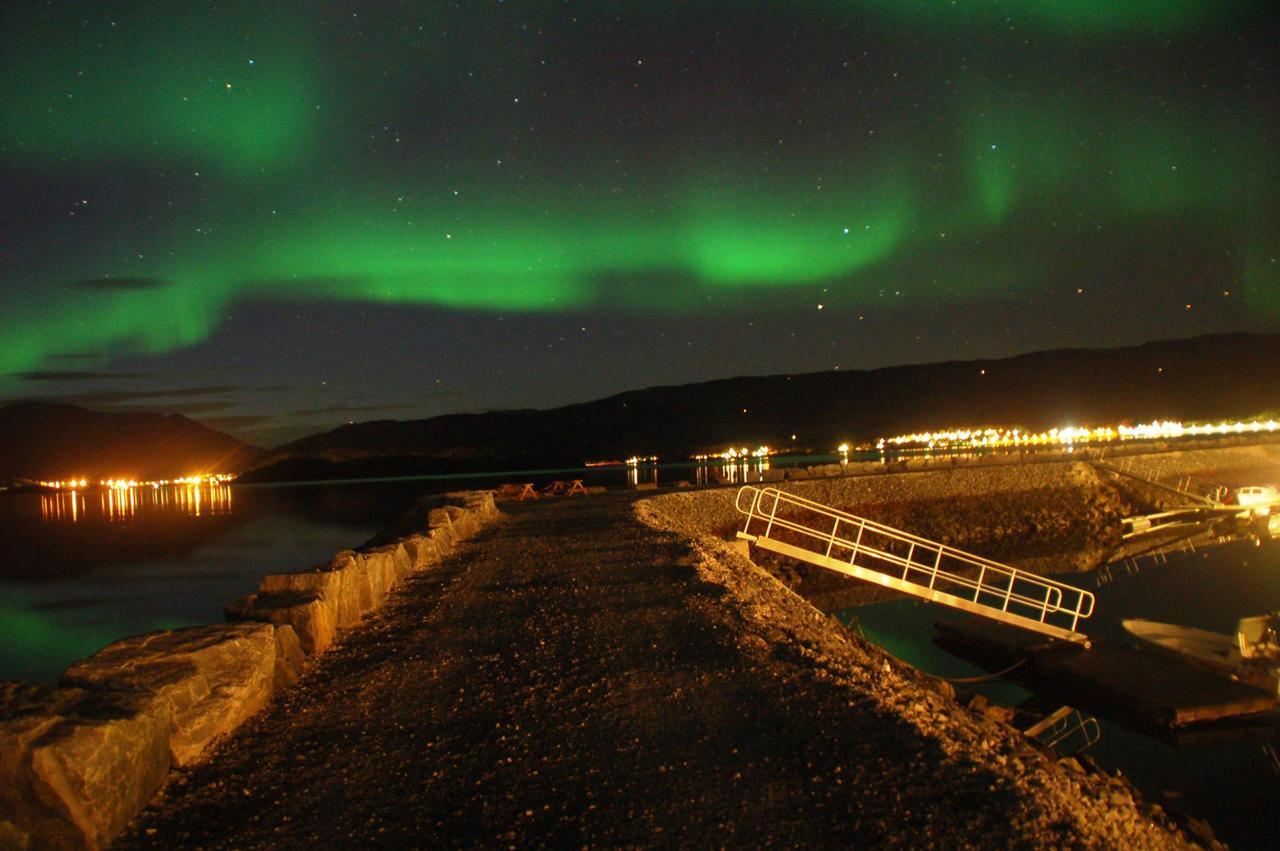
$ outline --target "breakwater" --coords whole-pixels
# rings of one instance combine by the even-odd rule
[[[301,676],[309,660],[326,651],[340,635],[382,604],[390,590],[408,575],[437,563],[498,515],[490,492],[467,492],[428,498],[417,506],[399,536],[335,555],[331,560],[304,572],[266,576],[256,593],[226,606],[227,623],[159,632],[123,639],[67,669],[56,686],[9,682],[0,684],[0,847],[101,848],[115,837],[158,791],[170,769],[199,762],[219,739],[245,722]]]

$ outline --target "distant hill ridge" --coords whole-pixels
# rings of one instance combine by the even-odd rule
[[[19,402],[0,408],[0,480],[28,478],[36,479],[101,478],[127,476],[141,480],[174,477],[193,473],[238,472],[255,464],[263,451],[178,414],[94,412],[74,405],[40,402]]]
[[[595,401],[546,410],[516,410],[448,415],[413,421],[376,421],[348,425],[287,444],[268,454],[248,477],[264,480],[509,469],[579,464],[592,459],[620,459],[632,454],[655,454],[677,460],[697,450],[758,443],[828,452],[842,440],[863,441],[901,433],[954,426],[1015,425],[1035,430],[1065,425],[1097,425],[1165,419],[1194,420],[1251,416],[1280,409],[1280,334],[1218,334],[1111,349],[1065,349],[1032,353],[1004,359],[943,362],[868,370],[736,378],[631,391]]]

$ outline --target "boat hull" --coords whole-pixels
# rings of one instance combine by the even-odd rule
[[[1274,691],[1280,692],[1280,673],[1274,665],[1247,661],[1242,656],[1236,639],[1228,635],[1190,627],[1137,619],[1122,620],[1124,629],[1141,642],[1161,651],[1177,655],[1241,681]]]

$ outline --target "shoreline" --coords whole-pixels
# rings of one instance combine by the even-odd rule
[[[65,669],[55,685],[0,680],[0,847],[96,849],[110,845],[160,791],[174,772],[204,762],[229,738],[293,687],[333,644],[379,610],[397,585],[449,557],[457,547],[499,517],[490,492],[458,492],[421,499],[396,527],[303,572],[264,575],[256,592],[224,606],[225,622],[150,632],[121,638]]]

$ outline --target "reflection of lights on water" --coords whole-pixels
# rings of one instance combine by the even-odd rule
[[[42,494],[40,503],[42,519],[46,520],[78,522],[84,516],[86,508],[84,495],[73,490],[64,493],[50,494]]]
[[[753,456],[749,455],[726,460],[721,459],[717,456],[711,456],[716,462],[698,465],[695,470],[695,477],[697,485],[728,484],[736,484],[754,481],[761,481],[764,472],[770,469],[768,456]]]
[[[629,487],[636,487],[639,483],[658,482],[658,469],[656,465],[648,465],[642,466],[629,464],[627,471],[627,479]]]
[[[127,521],[149,510],[158,510],[196,517],[231,514],[232,508],[232,490],[227,484],[205,482],[201,484],[165,485],[130,488],[126,486],[104,488],[98,492],[97,513],[109,522]],[[94,503],[87,501],[84,494],[73,490],[42,494],[39,500],[42,520],[74,523],[90,519],[93,513],[88,510]]]

